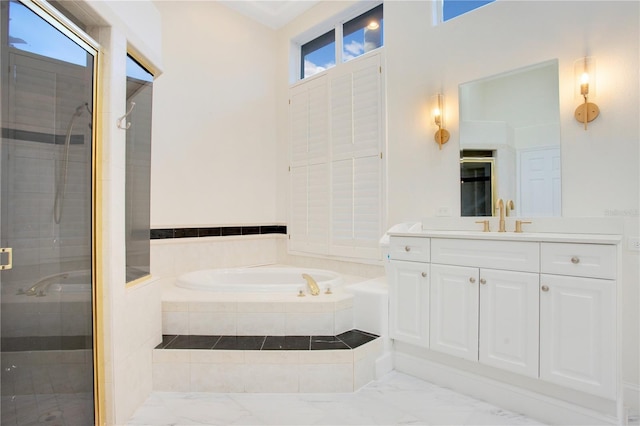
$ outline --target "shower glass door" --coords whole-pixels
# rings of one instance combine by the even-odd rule
[[[2,40],[0,78],[1,111],[0,180],[1,201],[0,214],[0,247],[7,249],[0,256],[0,298],[1,425],[45,424],[66,425],[94,425],[93,280],[92,204],[94,72],[96,52],[93,48],[38,6],[28,2],[2,1],[0,27]]]

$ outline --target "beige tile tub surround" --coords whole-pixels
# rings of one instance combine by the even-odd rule
[[[294,294],[256,294],[242,293],[236,294],[189,290],[176,287],[172,278],[163,279],[162,314],[163,334],[200,335],[336,335],[353,328],[353,294],[345,292],[338,292],[328,295],[298,297]]]

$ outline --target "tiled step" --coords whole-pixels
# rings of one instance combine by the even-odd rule
[[[354,349],[378,337],[376,335],[358,330],[351,330],[335,336],[220,336],[198,335],[163,335],[163,341],[155,349],[199,349],[222,350],[327,350]]]
[[[164,336],[163,342],[153,351],[153,387],[155,391],[204,392],[352,392],[375,378],[375,361],[382,354],[383,348],[381,339],[374,335],[357,330],[351,330],[336,336]]]

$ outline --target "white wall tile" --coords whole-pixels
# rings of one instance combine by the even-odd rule
[[[153,390],[157,391],[176,392],[190,392],[190,364],[186,363],[153,363]]]
[[[298,313],[286,313],[286,320],[285,335],[321,335],[325,336],[334,334],[334,313],[315,313],[311,312],[306,314]]]
[[[354,390],[353,375],[353,365],[348,362],[343,364],[300,364],[299,377],[299,392],[351,392]]]
[[[237,350],[189,350],[190,355],[189,362],[202,364],[206,363],[217,364],[245,364],[245,351]]]
[[[189,334],[189,316],[188,312],[162,312],[162,334]]]
[[[298,392],[299,388],[298,380],[299,378],[299,365],[273,364],[247,364],[244,369],[245,392],[293,393]]]
[[[339,349],[341,350],[317,350],[305,351],[300,354],[300,364],[305,364],[353,364],[353,352],[350,350]]]
[[[350,330],[354,329],[354,322],[353,309],[351,308],[336,311],[334,315],[334,334],[337,335]]]
[[[272,350],[254,350],[252,351],[248,350],[244,351],[245,357],[245,362],[248,364],[276,364],[295,365],[299,363],[302,354],[309,351],[284,350],[286,351]]]
[[[237,320],[237,335],[285,335],[285,313],[238,313]]]
[[[209,312],[188,312],[189,324],[188,333],[184,334],[199,335],[236,335],[238,332],[236,314],[232,312],[227,313]]]
[[[191,364],[190,383],[190,392],[244,392],[245,369],[245,365],[231,364],[195,363]]]

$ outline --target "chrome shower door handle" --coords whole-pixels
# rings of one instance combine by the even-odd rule
[[[5,264],[0,265],[0,270],[7,270],[12,269],[12,248],[8,247],[6,248],[0,248],[0,253],[6,253],[7,255],[7,263]]]

